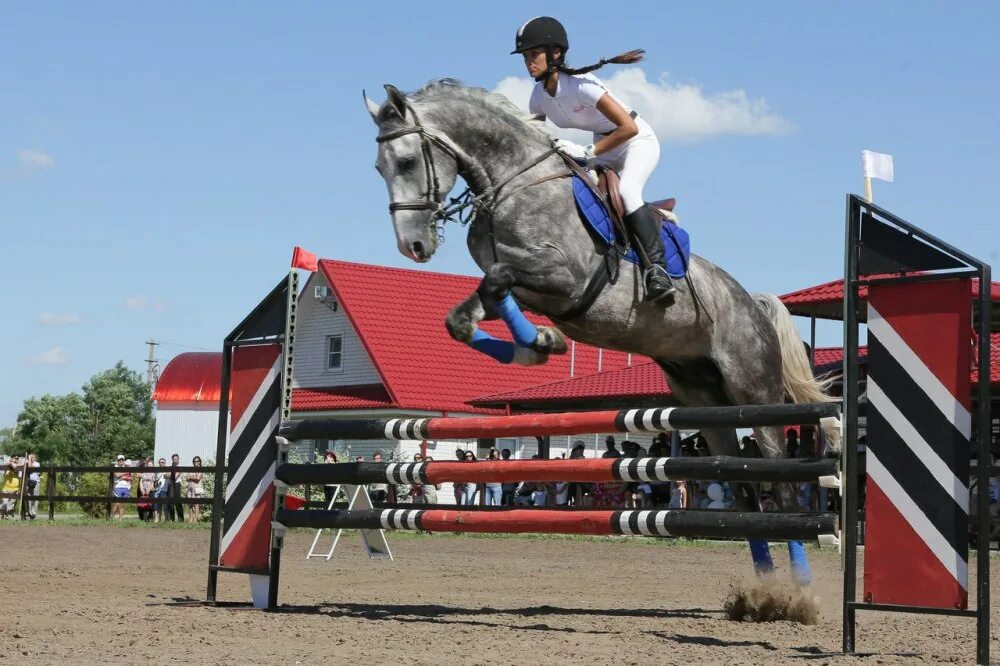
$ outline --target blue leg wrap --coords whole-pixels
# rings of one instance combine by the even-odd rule
[[[806,586],[811,584],[811,571],[805,549],[804,544],[799,541],[790,541],[788,544],[789,554],[793,580],[800,586]]]
[[[484,332],[477,328],[473,334],[472,338],[468,344],[474,349],[482,353],[487,355],[501,363],[506,364],[511,363],[514,357],[515,348],[513,343],[495,338],[489,334]]]
[[[509,293],[497,303],[497,310],[510,331],[516,344],[520,346],[529,347],[534,343],[537,335],[537,329],[523,314],[512,295]]]
[[[759,539],[748,540],[754,564],[755,572],[759,575],[769,574],[773,571],[774,567],[767,540]]]

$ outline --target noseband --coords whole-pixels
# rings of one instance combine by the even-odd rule
[[[377,143],[386,143],[411,134],[418,134],[421,142],[421,152],[425,169],[426,189],[423,199],[400,202],[390,202],[389,207],[390,213],[402,210],[427,210],[434,211],[432,224],[448,217],[440,190],[440,185],[431,147],[432,143],[437,146],[454,159],[459,171],[461,166],[461,162],[458,156],[452,148],[440,138],[426,130],[421,124],[412,106],[407,103],[406,108],[414,120],[414,126],[404,128],[381,135],[376,138]]]
[[[456,221],[465,226],[482,208],[488,211],[501,201],[524,189],[546,181],[571,175],[568,170],[544,177],[520,186],[500,196],[501,190],[515,178],[530,170],[558,152],[554,146],[508,176],[498,184],[489,186],[480,195],[473,195],[470,187],[445,205],[432,152],[432,143],[455,160],[457,174],[463,175],[463,163],[456,151],[445,141],[422,126],[414,109],[407,100],[406,109],[413,118],[414,125],[386,133],[375,138],[377,143],[386,143],[411,134],[418,134],[421,142],[421,152],[425,169],[426,187],[424,198],[410,201],[390,202],[389,207],[390,213],[402,210],[424,210],[433,211],[429,224],[438,230],[438,234],[443,238],[443,227],[438,227],[439,223]],[[459,214],[468,209],[464,218]],[[458,214],[457,220],[452,219]]]

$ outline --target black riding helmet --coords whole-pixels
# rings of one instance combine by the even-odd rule
[[[545,48],[547,59],[547,67],[545,72],[536,78],[537,81],[546,81],[553,71],[564,63],[565,54],[569,47],[567,33],[561,23],[554,18],[541,16],[531,19],[521,26],[515,37],[515,50],[510,54],[518,54],[531,49],[541,47]],[[552,52],[555,47],[561,47],[561,54],[557,59]]]
[[[522,25],[515,35],[515,50],[510,54],[517,54],[533,48],[548,46],[549,47],[560,46],[564,54],[569,49],[567,33],[561,23],[554,18],[542,16],[533,18]]]

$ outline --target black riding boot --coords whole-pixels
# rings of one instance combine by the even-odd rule
[[[676,289],[665,268],[664,248],[660,232],[660,226],[655,213],[646,205],[625,216],[624,221],[627,228],[644,252],[638,252],[644,264],[647,258],[649,263],[645,266],[644,279],[647,300],[660,303],[671,304],[675,297]]]

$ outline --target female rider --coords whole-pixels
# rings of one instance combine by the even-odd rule
[[[632,51],[587,67],[570,70],[564,61],[569,47],[566,31],[556,18],[536,17],[523,24],[516,34],[514,54],[522,54],[529,74],[537,83],[532,92],[529,104],[529,113],[551,120],[557,127],[578,129],[594,133],[594,143],[584,147],[566,140],[556,140],[557,147],[571,158],[588,166],[600,165],[614,168],[620,175],[620,191],[625,209],[625,225],[644,251],[638,253],[645,263],[644,281],[647,299],[667,304],[673,301],[676,290],[666,272],[660,226],[654,212],[646,206],[643,197],[643,188],[659,159],[660,147],[655,133],[646,121],[612,94],[601,80],[589,73],[608,63],[629,63],[641,60],[643,51]]]

